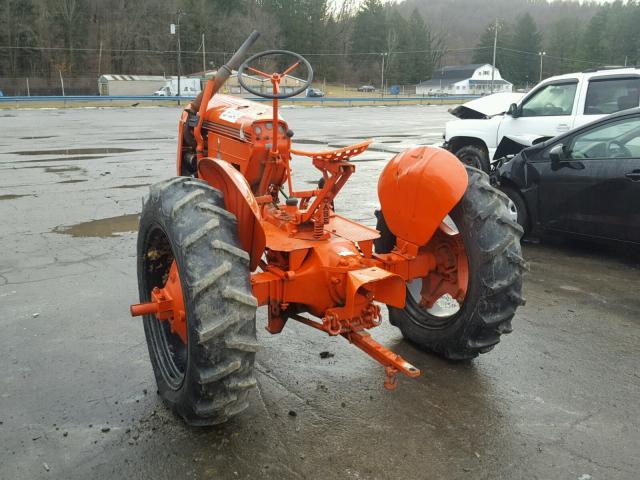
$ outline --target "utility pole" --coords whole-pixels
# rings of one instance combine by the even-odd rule
[[[102,51],[103,43],[101,39],[99,46],[99,50],[98,67],[98,77],[100,77],[101,73],[101,63]]]
[[[542,81],[543,69],[543,58],[546,54],[546,52],[542,51],[544,52],[539,52],[540,60],[540,72],[539,79],[540,83]]]
[[[26,77],[27,96],[30,96],[30,94],[29,79],[30,78]]]
[[[381,96],[384,97],[384,69],[385,59],[386,53],[381,53]]]
[[[177,24],[170,24],[170,33],[177,36],[177,64],[178,76],[177,83],[178,91],[177,95],[178,99],[178,105],[180,105],[181,87],[181,54],[180,31],[180,18],[183,13],[181,9],[178,9],[177,14]]]
[[[206,76],[206,61],[205,42],[205,35],[203,32],[202,37],[202,57],[203,73],[203,77]]]
[[[492,66],[491,87],[490,91],[492,95],[494,92],[494,83],[495,73],[497,44],[498,32],[498,19],[496,19],[494,30],[495,30],[494,35],[493,55]]]
[[[176,32],[177,36],[178,58],[178,80],[177,84],[178,88],[178,105],[180,105],[181,89],[181,53],[180,30],[180,16],[182,15],[182,11],[178,8],[177,17],[177,30]]]
[[[60,69],[58,69],[59,73],[60,80],[61,84],[62,95],[63,97],[65,96],[64,83],[62,73]]]

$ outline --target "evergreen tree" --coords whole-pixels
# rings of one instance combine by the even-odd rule
[[[508,77],[510,81],[517,85],[534,84],[538,82],[540,70],[539,69],[539,58],[538,54],[542,49],[541,43],[542,37],[533,18],[529,13],[525,13],[517,21],[513,29],[513,33],[510,41],[508,45],[508,50],[503,50],[509,59]]]
[[[578,60],[581,58],[581,48],[582,30],[579,24],[575,19],[565,17],[559,19],[552,24],[548,33],[548,40],[546,51],[551,58],[547,61],[547,65],[546,72],[550,75],[555,75],[574,71],[584,69],[587,64]]]
[[[431,34],[422,16],[415,8],[408,22],[408,38],[407,47],[408,51],[417,53],[411,53],[403,57],[405,64],[404,73],[405,83],[417,83],[430,77],[433,71],[432,56]]]

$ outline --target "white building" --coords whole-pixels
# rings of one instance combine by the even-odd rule
[[[492,64],[471,64],[469,65],[447,66],[434,72],[432,79],[419,83],[416,87],[416,94],[421,95],[446,94],[451,95],[485,95],[491,93],[492,73]],[[493,92],[512,92],[513,84],[502,78],[498,69],[496,67],[493,80]]]
[[[98,80],[98,90],[100,95],[123,96],[151,95],[157,90],[164,86],[171,77],[144,75],[120,75],[106,74],[100,76]]]

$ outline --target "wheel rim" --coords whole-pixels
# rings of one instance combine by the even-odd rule
[[[517,206],[515,202],[509,198],[508,203],[508,210],[509,218],[514,221],[518,223],[518,211]]]
[[[436,268],[423,278],[418,278],[407,283],[407,293],[406,302],[408,307],[417,312],[420,325],[429,328],[443,328],[453,321],[463,307],[467,294],[469,279],[469,273],[468,261],[462,237],[451,217],[447,216],[441,227],[426,247],[433,253],[436,260]]]
[[[188,346],[177,333],[172,332],[171,323],[167,321],[160,321],[158,317],[153,315],[146,315],[144,320],[149,332],[151,341],[150,343],[161,374],[168,385],[175,390],[180,388],[184,380],[188,358]],[[144,251],[143,268],[144,276],[143,283],[145,295],[144,301],[151,301],[151,293],[154,288],[163,288],[167,282],[172,265],[174,261],[174,256],[167,235],[158,225],[148,232]]]
[[[461,162],[474,168],[482,170],[482,165],[481,160],[477,157],[479,156],[469,153],[468,154],[464,154],[459,158]]]

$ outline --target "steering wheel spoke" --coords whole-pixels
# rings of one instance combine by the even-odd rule
[[[247,71],[248,70],[258,75],[262,76],[266,78],[270,78],[273,76],[269,74],[258,69],[251,67],[247,67]]]
[[[287,75],[297,68],[300,64],[299,60],[285,70],[281,75],[283,77]]]
[[[269,50],[254,55],[243,62],[238,69],[238,80],[243,89],[252,94],[260,97],[272,99],[282,99],[292,97],[298,95],[303,92],[310,86],[313,79],[313,71],[311,66],[305,58],[296,53],[284,50]],[[250,66],[251,63],[268,56],[274,55],[281,55],[294,57],[297,60],[287,68],[280,74],[277,73],[269,74],[259,69]],[[283,92],[278,88],[280,80],[299,67],[301,65],[305,65],[307,72],[307,76],[303,81],[301,86],[291,91]],[[247,71],[251,72],[265,78],[270,78],[274,88],[272,93],[265,93],[246,83]]]

